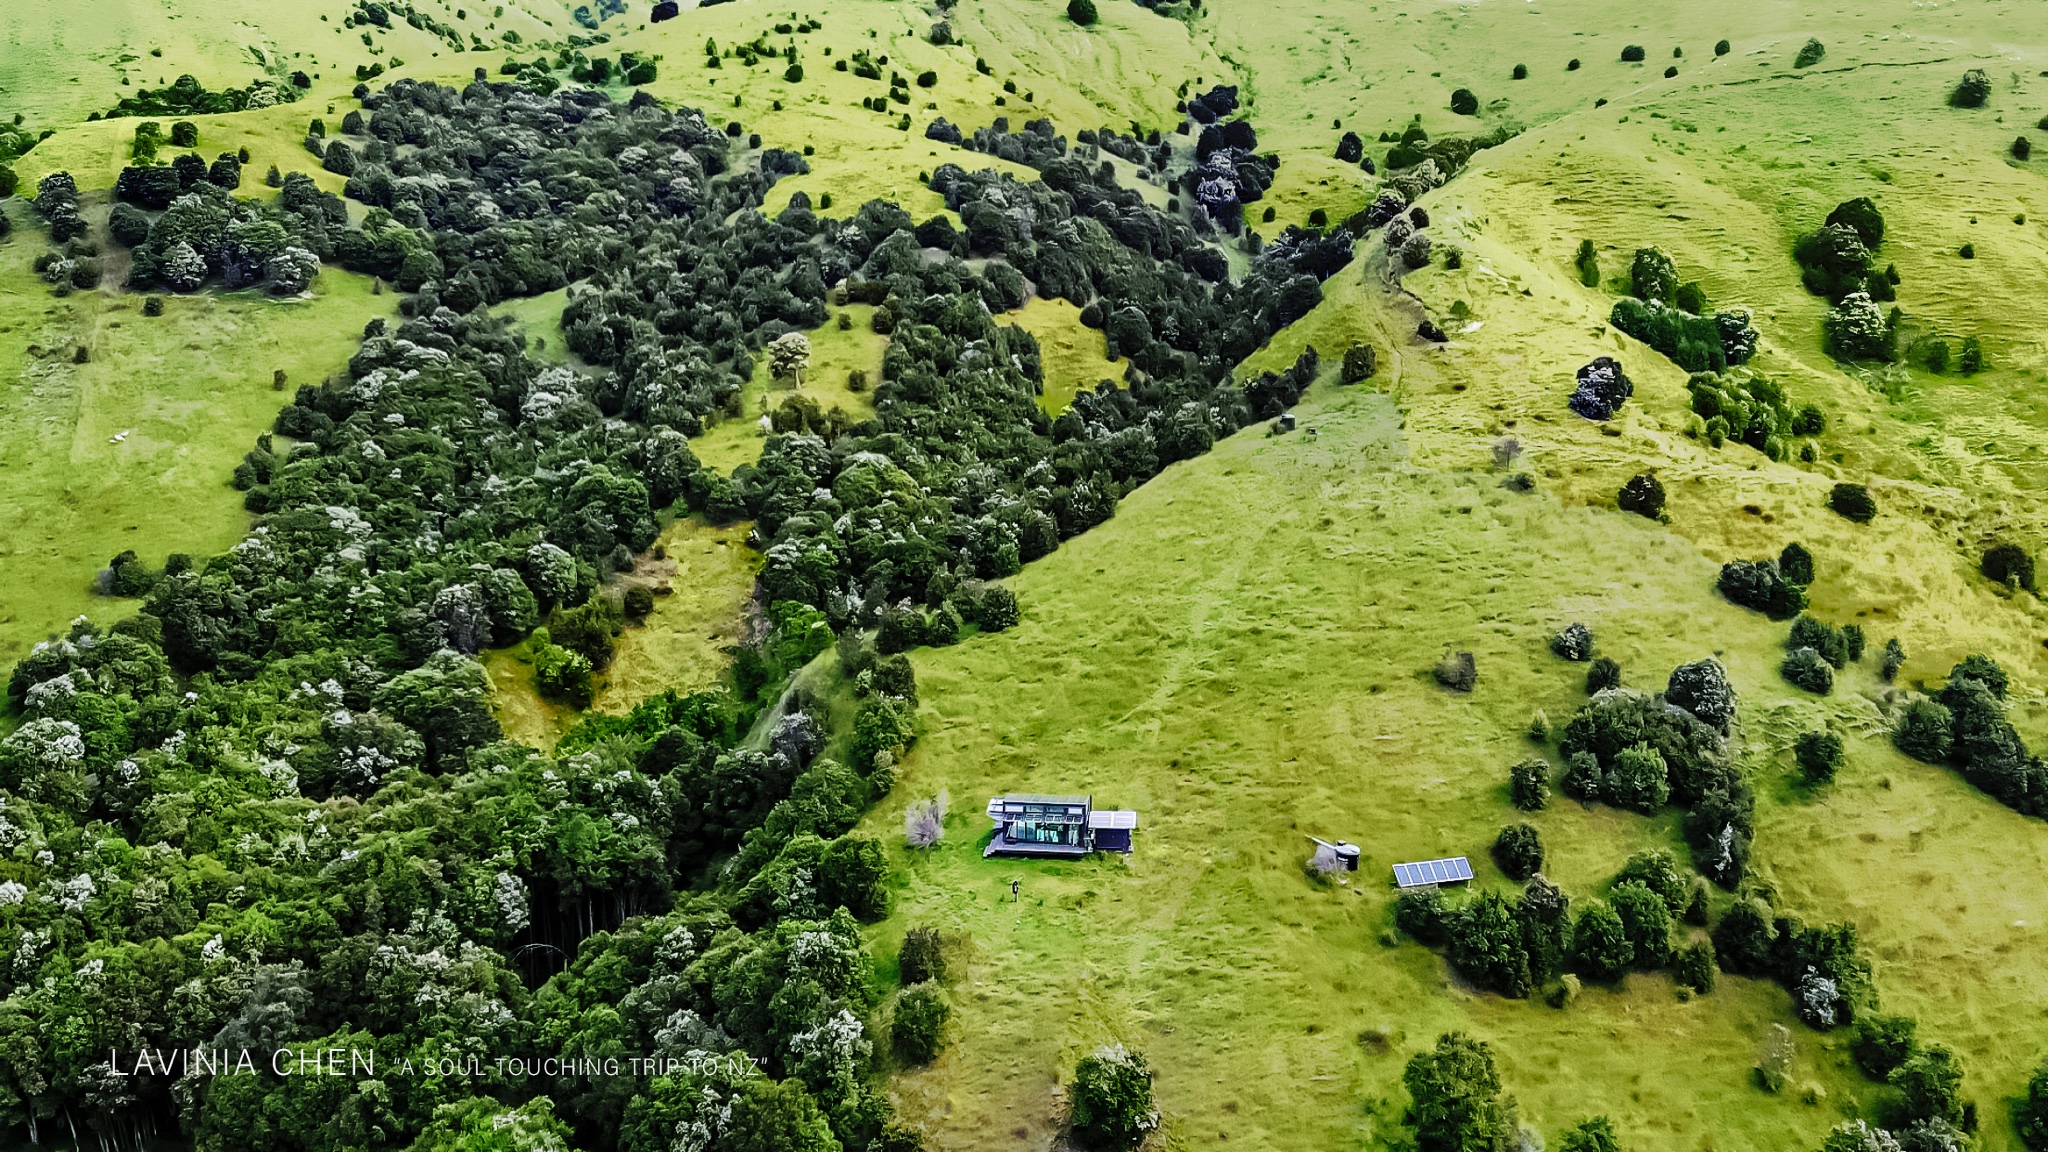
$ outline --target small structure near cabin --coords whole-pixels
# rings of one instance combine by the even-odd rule
[[[1095,811],[1090,795],[1010,794],[990,799],[986,812],[995,825],[994,835],[984,852],[985,857],[1000,855],[1054,857],[1078,857],[1101,851],[1130,852],[1139,814],[1129,810]]]
[[[1401,889],[1429,888],[1452,884],[1463,884],[1472,880],[1474,874],[1467,858],[1460,856],[1426,861],[1394,864],[1393,869],[1396,886]]]
[[[1318,846],[1311,863],[1313,867],[1324,873],[1357,871],[1362,851],[1357,846],[1344,841],[1329,842],[1313,836],[1307,837]]]

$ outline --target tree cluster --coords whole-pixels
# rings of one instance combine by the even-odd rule
[[[2027,815],[2048,818],[2048,764],[2030,752],[2004,712],[2009,679],[1993,659],[1974,654],[1952,667],[1947,683],[1932,697],[1915,697],[1898,712],[1893,731],[1894,744],[1909,756],[1930,763],[1948,763],[1960,770],[1966,779],[2004,804]]]
[[[1773,620],[1788,620],[1803,612],[1807,604],[1807,588],[1814,577],[1812,556],[1802,545],[1788,544],[1777,559],[1731,561],[1721,568],[1717,581],[1717,591],[1730,602],[1761,612]]]

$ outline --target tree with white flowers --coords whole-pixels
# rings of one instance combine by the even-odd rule
[[[778,380],[788,376],[794,376],[799,390],[802,384],[802,372],[808,367],[811,351],[810,341],[803,333],[793,331],[776,338],[769,346],[769,361],[771,374]]]

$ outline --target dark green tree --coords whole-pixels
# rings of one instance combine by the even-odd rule
[[[1573,925],[1572,964],[1576,971],[1595,981],[1611,982],[1623,976],[1636,962],[1635,950],[1623,922],[1614,909],[1605,904],[1593,904],[1582,910]]]
[[[934,986],[921,984],[907,988],[899,997],[891,1017],[890,1033],[892,1045],[899,1055],[912,1064],[926,1064],[936,1058],[944,1043],[946,1027],[951,1017],[951,1008],[941,992]]]
[[[1827,730],[1814,730],[1800,734],[1795,743],[1795,758],[1803,776],[1810,785],[1825,784],[1833,780],[1843,760],[1843,745],[1840,737]]]
[[[1131,1149],[1160,1124],[1160,1115],[1153,1101],[1153,1073],[1144,1057],[1118,1044],[1102,1047],[1078,1063],[1069,1097],[1069,1121],[1076,1135],[1093,1149]]]
[[[1098,21],[1098,13],[1093,0],[1069,0],[1067,7],[1068,18],[1075,24],[1084,27],[1092,25]]]
[[[1402,1076],[1412,1101],[1412,1117],[1420,1152],[1506,1152],[1517,1129],[1514,1100],[1504,1093],[1491,1046],[1462,1032],[1442,1034],[1433,1049],[1410,1058]]]
[[[1524,823],[1503,827],[1492,848],[1493,858],[1504,874],[1517,881],[1525,881],[1541,870],[1544,862],[1544,851],[1539,831],[1532,825]]]

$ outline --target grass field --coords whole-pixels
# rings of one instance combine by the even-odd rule
[[[55,298],[28,266],[37,251],[26,208],[8,203],[20,226],[13,241],[0,244],[0,589],[0,653],[18,654],[83,612],[101,618],[132,610],[135,604],[96,597],[92,585],[96,571],[118,552],[132,549],[154,567],[171,551],[203,555],[225,549],[242,536],[250,521],[228,475],[300,383],[317,382],[344,364],[369,316],[391,314],[396,296],[371,297],[367,280],[331,268],[319,276],[311,298],[275,301],[249,292],[169,299],[163,317],[144,318],[139,295],[86,292]],[[273,372],[287,375],[287,390],[273,390]],[[73,362],[82,347],[89,359]]]
[[[1369,1148],[1402,1140],[1401,1063],[1450,1027],[1495,1040],[1510,1090],[1546,1137],[1596,1111],[1612,1114],[1631,1149],[1805,1148],[1876,1100],[1834,1036],[1798,1029],[1797,1090],[1766,1096],[1748,1072],[1769,1025],[1793,1022],[1785,992],[1741,979],[1687,1001],[1660,975],[1589,990],[1568,1010],[1474,993],[1417,944],[1388,941],[1386,866],[1397,859],[1464,853],[1498,886],[1484,849],[1512,813],[1503,786],[1534,707],[1560,720],[1581,702],[1580,669],[1550,657],[1543,638],[1581,619],[1635,687],[1658,687],[1674,663],[1718,654],[1743,696],[1738,749],[1760,792],[1754,876],[1809,919],[1855,919],[1887,1004],[1963,1054],[1987,1152],[2016,1149],[2006,1105],[2047,1050],[2048,834],[1939,769],[1902,760],[1883,737],[1886,688],[1860,666],[1825,700],[1792,690],[1775,671],[1785,631],[1712,595],[1717,565],[1801,541],[1819,557],[1815,614],[1906,643],[1905,683],[1937,681],[1962,654],[1984,650],[2015,674],[2014,721],[2037,748],[2048,742],[2048,608],[1976,574],[1987,544],[2048,542],[2048,360],[2039,301],[2048,298],[2048,44],[2030,7],[1997,0],[1890,0],[1823,11],[1782,4],[1210,2],[1188,23],[1106,0],[1095,28],[1075,28],[1057,3],[963,0],[949,17],[958,46],[928,43],[934,10],[881,0],[719,5],[649,27],[637,3],[598,51],[660,54],[654,93],[808,155],[811,173],[776,184],[769,212],[800,190],[834,216],[885,196],[921,219],[944,209],[923,180],[941,162],[1030,172],[925,139],[930,120],[1171,130],[1178,87],[1234,82],[1280,172],[1253,225],[1268,237],[1319,208],[1337,221],[1371,199],[1376,181],[1330,155],[1347,128],[1368,142],[1417,118],[1433,136],[1511,125],[1523,130],[1426,200],[1434,237],[1465,260],[1394,279],[1370,238],[1316,310],[1246,362],[1245,373],[1282,367],[1312,343],[1330,364],[1361,339],[1381,350],[1380,375],[1361,389],[1322,383],[1298,410],[1315,435],[1246,432],[1131,495],[1114,519],[1015,577],[1025,621],[1015,630],[916,655],[925,734],[867,828],[891,845],[897,911],[873,935],[886,967],[907,925],[937,923],[956,947],[954,1045],[933,1067],[895,1070],[889,1090],[938,1148],[1053,1148],[1061,1078],[1098,1042],[1130,1041],[1157,1066],[1168,1147]],[[366,317],[396,302],[331,269],[310,302],[199,297],[145,322],[134,296],[49,297],[27,269],[41,242],[20,203],[0,255],[0,652],[17,651],[81,611],[121,611],[89,588],[109,555],[220,549],[247,523],[226,474],[284,397],[267,387],[276,366],[298,383],[339,369]],[[296,105],[200,120],[202,153],[250,147],[249,195],[269,164],[309,170],[305,122],[347,112],[356,63],[406,61],[389,75],[457,82],[574,29],[557,0],[518,0],[458,25],[526,46],[457,54],[402,23],[365,48],[338,1],[63,5],[33,0],[0,13],[0,109],[61,130],[17,165],[26,181],[60,167],[103,189],[122,166],[132,125],[75,123],[125,90],[192,72],[212,87],[301,67],[318,78]],[[1764,340],[1755,367],[1831,414],[1812,463],[1694,439],[1683,372],[1605,324],[1632,251],[1658,245],[1719,304],[1751,308]],[[1862,194],[1881,204],[1909,332],[1982,339],[1989,368],[1969,378],[1908,365],[1845,371],[1820,351],[1821,301],[1804,293],[1788,250],[1835,202]],[[753,560],[735,530],[679,521],[665,537],[674,591],[623,642],[597,707],[709,682],[743,627]],[[1055,865],[981,860],[984,797],[1007,790],[1082,791],[1144,813],[1134,857]],[[1634,849],[1681,846],[1674,822],[1565,803],[1539,815],[1555,880],[1591,897]],[[1036,300],[1004,319],[1034,333],[1044,353],[1047,413],[1122,369],[1069,303]],[[872,399],[843,389],[848,368],[878,373],[884,343],[853,305],[850,330],[818,329],[805,394],[859,414]],[[516,648],[487,657],[507,731],[546,747],[575,717],[534,695]],[[758,367],[735,417],[692,444],[703,461],[726,471],[759,455],[758,416],[790,393]],[[1601,353],[1625,360],[1636,399],[1604,427],[1565,410],[1574,370]],[[1790,742],[1824,719],[1853,737],[1842,780],[1816,793],[1790,781]],[[1323,889],[1301,874],[1309,833],[1359,842],[1368,856],[1354,884]],[[860,105],[889,87],[832,68],[859,48],[936,82],[878,113]],[[945,789],[954,800],[945,843],[917,857],[899,848],[903,805]],[[1652,468],[1671,494],[1666,524],[1615,512],[1620,483]],[[703,50],[761,36],[797,47],[801,81],[778,58],[706,68]],[[1824,497],[1836,481],[1870,482],[1883,511],[1866,527],[1833,516]],[[559,294],[502,308],[562,359]],[[1478,691],[1447,696],[1427,672],[1448,647],[1477,654]],[[1535,494],[1503,490],[1487,460],[1502,436],[1520,440]],[[1972,66],[1995,82],[1989,108],[1950,109],[1945,93]],[[1580,238],[1595,242],[1608,284],[1581,287],[1569,261]],[[1438,348],[1411,336],[1426,314],[1454,335]],[[819,16],[821,32],[777,37],[773,23]],[[1803,71],[1791,58],[1809,35],[1829,54]],[[1456,87],[1478,93],[1480,117],[1447,110]],[[2036,136],[2030,166],[2006,152],[2018,133]]]

